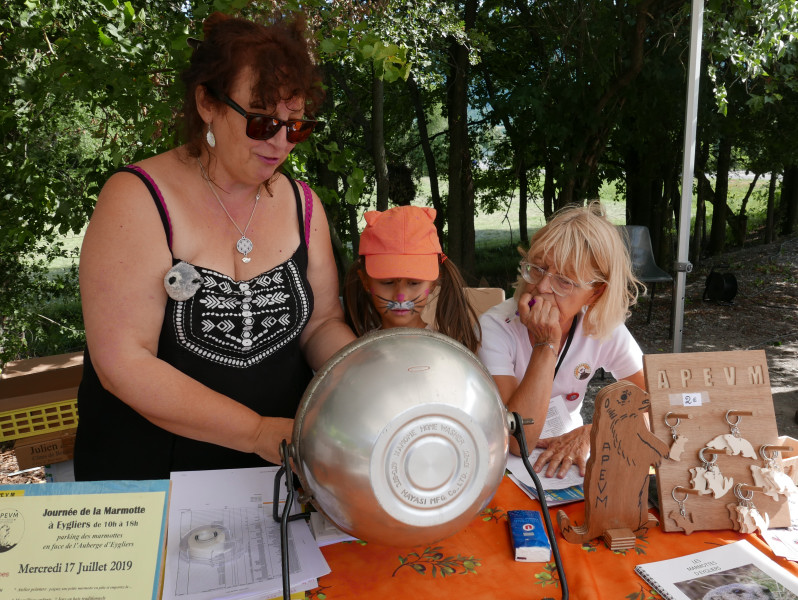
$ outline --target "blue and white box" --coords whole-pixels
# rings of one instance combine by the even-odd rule
[[[507,512],[512,540],[515,551],[515,560],[523,562],[548,562],[551,557],[551,546],[545,530],[541,513],[533,510],[512,510]]]

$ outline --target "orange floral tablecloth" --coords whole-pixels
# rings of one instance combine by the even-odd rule
[[[487,508],[464,531],[431,545],[405,548],[376,545],[362,542],[346,542],[324,547],[322,551],[332,570],[330,574],[319,579],[319,587],[307,592],[308,600],[370,599],[399,599],[426,600],[431,598],[495,600],[561,598],[561,592],[555,563],[521,563],[514,560],[506,512],[519,509],[540,509],[539,503],[531,499],[505,476]],[[578,600],[647,600],[658,597],[634,571],[634,565],[685,555],[745,538],[797,576],[798,566],[790,561],[774,557],[765,543],[756,535],[746,536],[733,531],[697,531],[688,536],[682,533],[665,533],[657,527],[639,536],[633,549],[612,552],[599,539],[582,545],[568,543],[560,536],[556,521],[556,510],[561,507],[576,522],[584,522],[584,502],[550,509],[571,599]]]

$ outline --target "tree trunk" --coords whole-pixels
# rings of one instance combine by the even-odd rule
[[[771,176],[768,188],[766,225],[764,235],[764,244],[772,243],[775,239],[775,194],[778,174],[775,169],[771,172]]]
[[[450,49],[450,63],[448,103],[448,119],[450,140],[448,178],[449,187],[448,204],[448,254],[467,280],[473,280],[474,261],[474,208],[473,187],[471,183],[470,154],[467,114],[468,102],[469,54],[468,48],[453,40]],[[464,4],[465,30],[470,31],[475,23],[477,0],[466,0]]]
[[[782,228],[783,235],[791,235],[798,230],[798,165],[792,165],[785,167],[782,185],[781,201],[782,213],[784,217]]]
[[[590,108],[590,127],[585,131],[574,131],[569,139],[564,141],[563,147],[567,149],[565,159],[567,175],[561,185],[562,191],[558,207],[571,203],[583,203],[611,134],[617,124],[625,102],[625,95],[643,68],[646,43],[650,34],[648,26],[658,12],[659,0],[642,0],[635,4],[635,23],[627,22],[620,27],[629,29],[624,31],[624,44],[616,58],[617,64],[623,66],[611,80],[601,89],[601,93]]]
[[[543,198],[544,216],[547,222],[550,219],[554,212],[556,189],[554,179],[554,162],[547,158],[545,168],[543,194]]]
[[[412,73],[408,77],[407,84],[415,111],[420,140],[429,178],[430,190],[433,206],[437,212],[435,222],[440,240],[444,239],[443,230],[445,219],[444,209],[440,194],[437,167],[431,146],[424,107],[420,91]]]
[[[735,215],[730,209],[728,212],[727,217],[730,224],[735,245],[743,246],[747,237],[748,216],[746,212],[748,202],[755,188],[761,173],[756,173],[748,188],[747,192],[741,202],[739,214]]]
[[[375,175],[377,186],[376,210],[381,211],[388,210],[388,194],[389,184],[384,135],[384,83],[382,79],[372,74],[372,153],[375,166]]]
[[[463,220],[462,255],[459,264],[462,276],[468,285],[476,285],[478,280],[476,269],[475,220],[476,212],[472,165],[469,147],[467,151],[464,163],[463,206]]]
[[[354,258],[357,258],[359,254],[359,244],[358,221],[357,207],[353,205],[346,203],[346,216],[350,232],[355,232],[352,238],[353,254]]]
[[[651,233],[652,249],[656,261],[659,266],[665,265],[667,260],[667,252],[663,218],[664,207],[663,196],[663,181],[658,177],[652,176],[648,186],[648,193],[650,202],[647,208],[648,218],[645,223]]]
[[[725,245],[727,204],[728,196],[728,184],[732,147],[731,141],[725,136],[719,140],[716,182],[714,196],[712,221],[709,244],[709,255],[716,255],[722,253]]]
[[[703,239],[704,226],[706,215],[706,204],[701,186],[699,184],[697,195],[695,222],[689,257],[689,261],[695,266],[700,264]]]
[[[526,163],[522,155],[520,156],[518,170],[519,192],[519,234],[521,244],[528,248],[529,243],[528,226],[527,216],[528,212],[528,206],[529,184]]]
[[[654,203],[652,196],[652,190],[655,186],[652,181],[651,174],[647,166],[650,162],[646,156],[641,156],[638,149],[630,149],[624,156],[624,170],[626,174],[626,194],[627,224],[634,225],[645,225],[651,230],[652,240],[655,233],[652,229],[652,207]]]
[[[560,194],[555,203],[555,211],[560,209],[570,204],[575,204],[577,199],[575,196],[576,180],[574,176],[570,176],[562,183]]]

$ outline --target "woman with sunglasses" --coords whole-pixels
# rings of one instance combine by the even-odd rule
[[[251,467],[280,462],[280,442],[291,439],[294,413],[314,370],[355,336],[344,322],[338,295],[338,281],[324,209],[311,189],[280,172],[280,167],[296,144],[305,140],[319,123],[312,118],[323,98],[319,72],[311,56],[302,18],[266,26],[216,13],[204,22],[204,42],[194,40],[192,60],[184,73],[183,146],[129,166],[114,174],[103,188],[85,236],[79,269],[87,340],[83,379],[78,396],[79,423],[75,452],[76,479],[167,479],[171,471]]]
[[[493,377],[508,409],[535,421],[524,428],[529,448],[544,448],[532,467],[550,477],[562,477],[575,464],[583,476],[590,447],[590,425],[583,425],[580,413],[588,383],[599,368],[609,371],[617,379],[625,379],[645,389],[642,367],[642,351],[624,324],[630,306],[635,303],[640,283],[633,275],[629,256],[618,229],[608,221],[600,204],[596,202],[584,207],[570,207],[562,210],[534,235],[522,261],[514,297],[484,313],[481,318],[482,342],[478,354]],[[572,420],[565,434],[556,437],[540,438],[551,399],[560,395]],[[512,440],[512,452],[518,453],[517,441]]]

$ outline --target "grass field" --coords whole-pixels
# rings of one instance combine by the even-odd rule
[[[514,246],[520,239],[517,197],[514,197],[509,207],[504,210],[488,214],[479,214],[475,219],[475,240],[477,252],[492,248]],[[614,183],[605,183],[601,189],[598,197],[604,205],[612,222],[619,225],[625,224],[625,198],[617,193]],[[756,190],[749,201],[747,208],[750,226],[764,220],[766,203],[767,179],[762,178],[757,183]],[[72,255],[73,250],[79,250],[83,238],[82,234],[63,237],[65,256],[52,263],[52,269],[63,269],[77,260]],[[750,180],[743,178],[729,180],[729,204],[734,212],[739,211],[741,200],[747,190]],[[530,237],[545,222],[540,202],[533,201],[529,203],[527,217]],[[416,204],[430,203],[429,184],[427,178],[422,178],[418,185]],[[711,218],[712,206],[710,203],[707,207],[707,220]],[[446,193],[446,183],[441,181],[441,193]],[[372,210],[376,199],[371,198],[369,204]],[[695,202],[691,214],[695,216]]]
[[[62,271],[68,268],[73,264],[77,263],[80,249],[83,239],[83,231],[79,234],[75,234],[64,236],[61,240],[64,247],[64,253],[62,256],[51,263],[51,269],[57,272]]]

